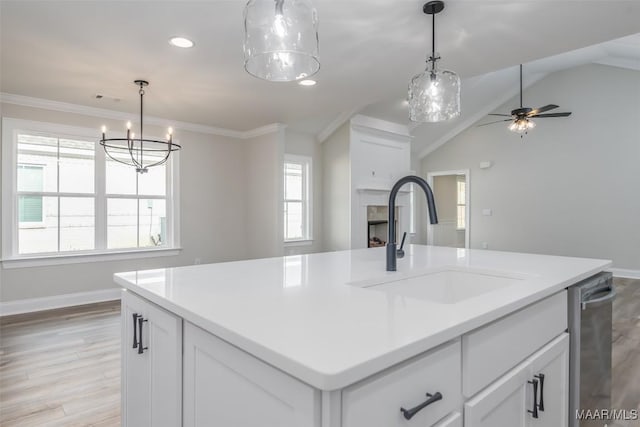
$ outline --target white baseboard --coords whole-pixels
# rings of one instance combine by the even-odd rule
[[[612,272],[615,278],[616,277],[623,278],[640,279],[640,270],[625,269],[615,268],[609,268],[608,271]]]
[[[0,316],[20,314],[73,306],[120,299],[121,289],[117,288],[107,289],[87,292],[59,295],[47,297],[35,298],[3,302],[0,302]]]

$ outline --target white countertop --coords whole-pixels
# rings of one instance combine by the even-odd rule
[[[114,276],[117,283],[268,363],[321,390],[339,389],[443,343],[561,290],[608,267],[611,262],[602,260],[412,245],[407,248],[405,257],[398,260],[396,272],[385,272],[385,248],[365,249],[121,273]],[[417,276],[432,270],[451,267],[485,270],[519,277],[516,284],[452,304],[445,304],[352,285],[377,283]]]

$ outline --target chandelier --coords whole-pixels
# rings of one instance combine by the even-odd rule
[[[428,65],[425,71],[413,77],[410,81],[408,95],[410,120],[416,122],[440,122],[460,116],[460,79],[457,74],[451,71],[437,69],[437,61],[441,59],[435,50],[435,15],[444,10],[444,3],[440,1],[430,1],[423,6],[423,12],[432,16],[432,50],[431,55],[427,60]]]
[[[245,36],[244,41],[245,69],[249,74],[264,80],[276,82],[286,82],[302,80],[311,76],[319,70],[320,64],[318,57],[318,21],[317,12],[310,0],[249,0],[244,10],[244,16]]]
[[[172,152],[180,150],[181,146],[172,142],[172,128],[168,127],[168,133],[166,137],[166,141],[149,139],[145,139],[143,135],[144,126],[143,123],[143,106],[144,88],[149,85],[148,81],[142,80],[135,80],[134,83],[139,86],[140,104],[140,136],[136,138],[135,133],[131,131],[131,121],[127,122],[127,129],[126,138],[106,138],[106,126],[102,126],[102,137],[99,142],[108,157],[117,162],[130,166],[135,167],[137,172],[142,174],[148,172],[148,168],[164,164],[168,159]]]

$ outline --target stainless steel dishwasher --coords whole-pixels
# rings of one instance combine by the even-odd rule
[[[602,272],[583,281],[569,288],[569,306],[570,358],[569,427],[588,427],[595,426],[602,427],[603,421],[577,420],[577,411],[611,409],[611,399],[612,303],[616,295],[611,272]]]

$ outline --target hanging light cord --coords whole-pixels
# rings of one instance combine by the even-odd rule
[[[431,76],[433,79],[435,69],[436,61],[440,59],[439,57],[436,57],[435,46],[435,17],[436,13],[432,13],[432,50],[431,55],[428,59],[427,62],[431,62]]]
[[[140,158],[139,163],[141,169],[143,166],[143,98],[145,91],[144,93],[143,85],[141,82],[139,91],[140,97],[140,151]]]

